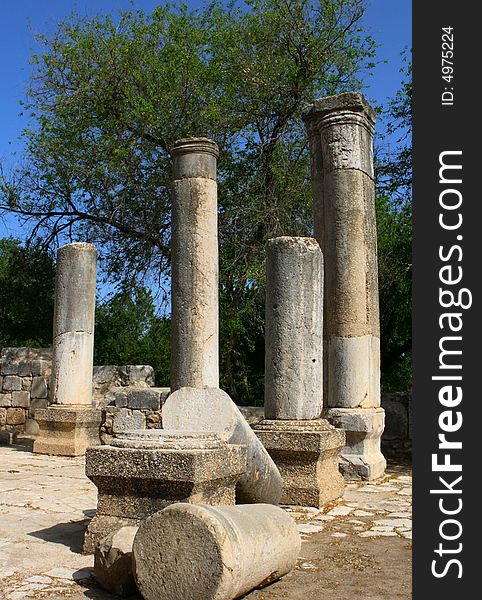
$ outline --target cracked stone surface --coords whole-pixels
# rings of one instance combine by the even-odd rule
[[[326,594],[337,600],[386,600],[411,599],[411,472],[408,466],[391,464],[384,478],[376,482],[348,484],[343,498],[322,508],[285,507],[298,524],[303,541],[296,568],[280,580],[245,596],[246,600],[318,600]],[[84,475],[84,457],[53,457],[31,454],[27,440],[23,439],[18,446],[0,446],[0,596],[1,600],[68,599],[115,600],[115,596],[101,589],[96,582],[93,573],[93,555],[81,555],[84,530],[96,507],[96,488]]]

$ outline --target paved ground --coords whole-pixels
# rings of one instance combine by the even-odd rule
[[[296,569],[279,581],[245,596],[246,600],[320,600],[327,596],[333,600],[391,600],[411,598],[411,473],[408,466],[391,464],[384,479],[375,483],[349,484],[342,500],[321,510],[287,508],[298,523],[303,540],[301,554]],[[42,457],[28,452],[28,445],[12,447],[0,446],[0,600],[41,599],[73,599],[114,600],[114,596],[103,591],[97,586],[92,572],[93,556],[81,554],[83,531],[96,506],[96,488],[84,475],[83,458]]]

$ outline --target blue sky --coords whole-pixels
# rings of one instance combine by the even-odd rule
[[[149,11],[159,4],[158,0],[102,0],[0,0],[2,23],[0,27],[0,71],[2,75],[2,87],[0,95],[0,160],[9,167],[14,166],[22,147],[17,141],[25,122],[19,115],[20,111],[19,101],[24,99],[30,72],[28,59],[35,47],[34,34],[39,33],[51,33],[56,29],[56,24],[74,10],[86,16],[98,13],[115,12],[120,9],[137,8]],[[372,102],[381,103],[395,94],[400,85],[401,77],[400,70],[401,64],[400,54],[404,47],[411,46],[411,0],[368,0],[368,8],[365,18],[365,25],[380,45],[379,58],[388,63],[379,65],[372,76],[366,80],[368,87],[365,93]],[[0,238],[11,234],[21,238],[21,232],[13,222],[0,223]],[[192,0],[187,3],[191,6],[202,5],[202,0]]]

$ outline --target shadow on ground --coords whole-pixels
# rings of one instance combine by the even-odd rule
[[[73,552],[80,554],[82,553],[84,534],[85,529],[90,519],[82,519],[82,520],[63,523],[59,523],[51,527],[37,531],[29,532],[30,536],[52,543],[61,544],[66,546]]]

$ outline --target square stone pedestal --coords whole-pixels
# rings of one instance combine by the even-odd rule
[[[264,420],[254,428],[258,437],[278,467],[283,480],[283,490],[280,504],[322,507],[326,503],[342,496],[344,489],[344,481],[338,466],[340,450],[345,444],[345,433],[332,427],[324,418],[314,420]]]
[[[89,406],[52,405],[44,409],[36,409],[34,417],[39,426],[39,433],[33,444],[33,453],[63,456],[80,456],[85,454],[86,448],[100,444],[99,431],[102,418],[102,411]]]
[[[84,553],[92,553],[99,542],[107,535],[125,525],[136,526],[145,518],[173,503],[180,502],[215,505],[235,505],[235,486],[239,478],[246,470],[246,447],[237,445],[229,445],[212,433],[164,430],[137,430],[119,434],[114,438],[111,445],[88,448],[86,455],[86,474],[98,488],[98,504],[96,514],[88,526],[84,540]]]
[[[386,461],[380,449],[381,438],[384,428],[385,411],[381,408],[362,409],[350,408],[329,408],[323,413],[333,426],[346,432],[346,444],[341,453],[340,468],[346,480],[373,480],[379,478],[385,473]]]

